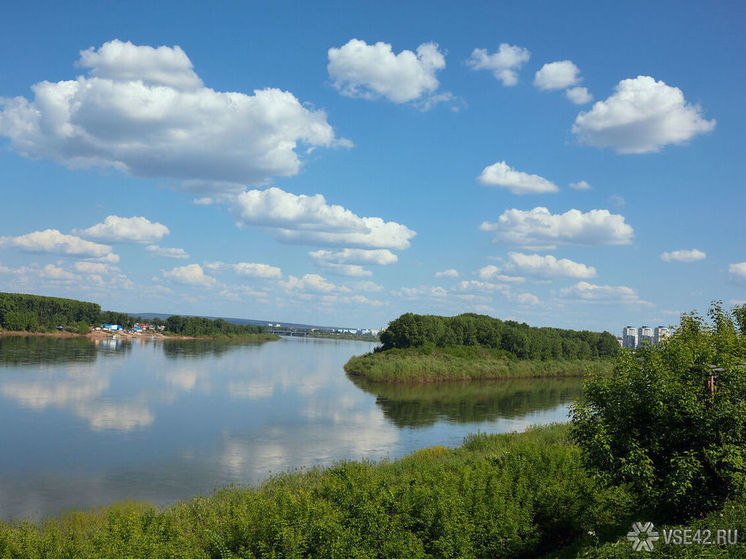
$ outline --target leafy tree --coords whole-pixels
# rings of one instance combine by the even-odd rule
[[[744,366],[744,335],[719,303],[714,303],[709,312],[710,322],[693,313],[683,315],[680,327],[670,339],[654,347],[622,353],[613,377],[591,379],[584,388],[584,396],[575,405],[572,412],[573,437],[583,449],[585,464],[607,485],[628,485],[650,509],[651,513],[667,520],[698,514],[717,506],[730,496],[746,491],[746,370]],[[714,388],[709,379],[714,374]]]

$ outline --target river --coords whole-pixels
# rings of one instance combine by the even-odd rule
[[[582,392],[579,379],[555,379],[432,384],[421,386],[376,385],[347,377],[342,367],[350,356],[372,350],[374,343],[290,337],[263,344],[204,341],[134,341],[7,337],[0,342],[0,519],[38,519],[72,508],[87,508],[125,499],[146,500],[163,506],[229,484],[256,483],[279,471],[325,465],[344,459],[394,459],[422,447],[436,445],[459,446],[465,435],[478,431],[494,433],[525,429],[529,425],[567,420],[569,404]]]

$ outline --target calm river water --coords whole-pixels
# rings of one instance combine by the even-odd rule
[[[110,339],[96,344],[83,339],[0,338],[0,519],[39,518],[70,508],[86,508],[124,499],[145,500],[164,505],[232,483],[256,483],[278,471],[333,463],[338,460],[396,458],[419,448],[434,445],[459,446],[467,433],[521,430],[529,425],[566,420],[570,402],[581,393],[579,379],[474,382],[407,386],[375,385],[348,378],[342,367],[350,356],[372,350],[374,343],[296,338],[256,345],[202,341],[134,342]]]

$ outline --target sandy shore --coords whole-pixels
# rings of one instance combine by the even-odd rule
[[[115,337],[125,339],[156,340],[160,341],[165,340],[220,340],[224,338],[206,337],[193,337],[187,336],[165,335],[159,332],[148,332],[140,334],[124,333],[122,332],[116,333],[100,330],[95,330],[85,334],[79,334],[65,331],[45,332],[11,331],[0,330],[0,336],[31,337],[73,338],[86,338],[92,340],[100,340]],[[235,341],[241,341],[240,337],[232,339]],[[264,341],[274,341],[272,340],[261,340]],[[247,339],[251,339],[250,335]]]

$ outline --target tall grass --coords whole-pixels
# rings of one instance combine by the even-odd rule
[[[477,347],[457,346],[450,348],[439,348],[424,350],[420,348],[392,349],[353,357],[343,366],[349,374],[362,376],[373,382],[394,383],[415,383],[456,380],[497,379],[543,377],[580,376],[592,374],[607,374],[612,372],[615,360],[607,359],[585,360],[576,359],[568,360],[518,360],[505,358],[499,350]]]
[[[458,557],[505,557],[528,556],[560,548],[590,530],[596,530],[607,516],[600,503],[612,501],[583,470],[579,449],[568,441],[568,426],[531,429],[523,434],[471,435],[460,448],[432,447],[392,462],[341,462],[329,468],[280,475],[255,488],[232,487],[161,510],[145,503],[122,503],[89,512],[70,512],[37,525],[25,522],[0,525],[0,558],[176,557],[180,558],[255,557],[379,558]]]

